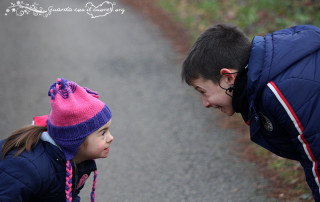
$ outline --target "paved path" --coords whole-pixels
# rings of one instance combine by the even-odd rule
[[[124,8],[126,13],[115,12],[103,17],[92,18],[84,12],[66,11],[54,12],[46,18],[32,15],[17,16],[11,12],[4,15],[11,2],[6,0],[0,3],[0,77],[1,97],[0,120],[1,138],[6,137],[14,129],[31,122],[33,116],[48,113],[50,108],[47,92],[49,86],[58,77],[69,79],[99,92],[102,98],[110,107],[113,113],[111,131],[115,138],[111,148],[109,159],[97,160],[98,168],[97,201],[119,202],[146,202],[215,201],[219,202],[230,201],[268,201],[260,188],[267,184],[258,174],[253,164],[242,162],[232,151],[232,141],[237,135],[234,131],[217,128],[218,116],[211,111],[203,109],[199,95],[180,81],[180,65],[169,43],[157,28],[146,19],[126,6],[117,2],[116,8]],[[87,1],[39,1],[37,6],[46,9],[50,6],[65,8],[83,8]],[[85,190],[81,193],[82,201],[89,201],[91,182],[87,181]]]

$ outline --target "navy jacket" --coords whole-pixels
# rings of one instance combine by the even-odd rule
[[[307,182],[311,189],[315,200],[320,202],[320,166],[319,162],[320,158],[320,29],[314,26],[308,25],[302,25],[286,29],[262,36],[257,36],[253,39],[252,48],[247,71],[247,94],[249,103],[249,111],[248,115],[250,128],[250,136],[253,141],[278,155],[283,157],[300,161],[304,169]]]
[[[40,140],[36,147],[29,152],[24,151],[21,155],[13,158],[14,151],[10,151],[3,160],[0,160],[0,201],[13,202],[17,202],[21,201],[25,202],[29,201],[35,202],[39,201],[54,202],[62,202],[66,201],[65,191],[66,169],[66,160],[61,150],[57,147],[48,142]],[[73,180],[73,190],[75,190],[73,201],[80,201],[80,197],[78,195],[83,186],[85,181],[92,171],[96,169],[95,161],[91,160],[77,165],[77,175],[74,175]],[[2,148],[3,140],[0,143],[0,148]]]

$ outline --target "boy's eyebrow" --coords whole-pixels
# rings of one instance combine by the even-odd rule
[[[195,90],[200,91],[204,91],[204,89],[200,88],[202,87],[197,86],[193,88],[195,88]]]

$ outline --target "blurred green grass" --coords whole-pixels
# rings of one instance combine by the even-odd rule
[[[218,23],[225,23],[237,25],[241,29],[251,38],[256,35],[264,35],[271,32],[300,24],[312,24],[320,27],[320,4],[319,0],[290,0],[286,1],[276,0],[154,0],[158,5],[173,15],[175,20],[182,23],[190,32],[193,42],[197,36],[209,26]]]

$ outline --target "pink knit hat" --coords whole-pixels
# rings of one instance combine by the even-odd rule
[[[48,132],[51,137],[63,152],[66,158],[66,200],[70,202],[72,201],[72,168],[70,160],[75,156],[80,146],[86,137],[104,125],[111,119],[112,115],[108,106],[98,99],[99,97],[98,93],[82,87],[74,82],[66,80],[62,78],[58,78],[56,82],[51,85],[48,94],[51,98],[50,100],[52,109],[48,117],[47,126]],[[97,171],[94,171],[94,178],[91,196],[91,201],[95,202],[95,190],[97,174]]]
[[[52,108],[48,118],[47,129],[48,127],[48,133],[61,148],[64,153],[67,160],[71,160],[76,154],[81,144],[86,137],[107,123],[111,118],[112,114],[108,106],[98,99],[99,97],[98,93],[94,92],[87,88],[83,88],[74,82],[66,80],[62,78],[58,78],[56,82],[51,85],[48,94],[51,98],[50,102]]]

